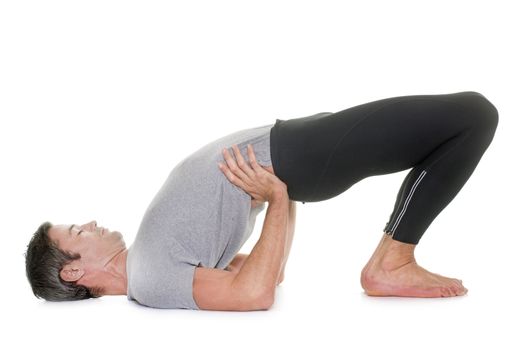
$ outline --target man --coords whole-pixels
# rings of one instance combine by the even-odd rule
[[[429,272],[416,264],[413,250],[428,226],[456,195],[470,176],[493,138],[498,122],[498,110],[480,93],[469,91],[451,94],[403,96],[374,101],[334,113],[326,112],[302,118],[279,120],[274,124],[239,131],[210,143],[177,165],[148,207],[133,245],[127,250],[120,234],[97,227],[95,222],[77,226],[42,224],[29,244],[27,258],[27,274],[34,293],[50,300],[72,300],[107,294],[127,294],[129,299],[151,307],[220,310],[252,310],[269,309],[274,302],[275,288],[282,280],[295,228],[295,201],[316,202],[334,197],[364,178],[413,168],[405,178],[380,243],[361,273],[361,286],[371,296],[444,297],[464,295],[468,292],[460,280]],[[249,255],[236,253],[250,235],[257,215],[265,207],[264,202],[269,202],[260,238]],[[231,144],[234,157],[226,150]]]

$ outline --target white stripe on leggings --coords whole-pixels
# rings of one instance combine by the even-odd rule
[[[424,169],[413,185],[413,186],[405,201],[404,206],[395,223],[390,231],[391,233],[392,231],[394,236],[394,234],[396,229],[402,218],[405,213],[405,212],[413,194],[421,180],[422,180],[426,173]]]

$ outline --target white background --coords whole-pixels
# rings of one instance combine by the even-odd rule
[[[182,1],[17,1],[0,3],[0,120],[2,248],[1,348],[82,349],[120,347],[145,348],[268,349],[292,346],[331,348],[436,349],[477,346],[517,350],[518,273],[517,178],[518,91],[517,14],[509,1],[360,1]],[[437,299],[368,297],[360,286],[360,273],[379,241],[406,171],[365,179],[341,195],[325,202],[298,204],[296,231],[284,282],[278,287],[274,306],[269,311],[233,312],[152,309],[130,302],[123,295],[76,302],[52,303],[35,298],[25,277],[24,252],[31,235],[43,221],[81,224],[95,218],[100,225],[123,232],[128,246],[133,242],[142,214],[174,165],[210,141],[238,130],[326,111],[336,111],[369,101],[398,95],[451,93],[468,90],[482,92],[499,110],[500,122],[493,142],[464,188],[431,225],[415,250],[417,262],[431,272],[462,279],[469,291],[467,296]],[[265,211],[260,214],[253,234],[241,252],[250,253],[261,232]]]

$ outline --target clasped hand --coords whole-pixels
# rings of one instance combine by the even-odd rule
[[[225,163],[218,163],[219,168],[225,175],[230,182],[239,187],[249,194],[254,200],[263,202],[268,201],[270,202],[275,195],[281,191],[287,191],[287,186],[278,177],[266,170],[257,163],[252,145],[247,144],[247,151],[249,162],[247,163],[241,154],[235,143],[232,147],[236,162],[225,147],[223,150],[223,155]]]

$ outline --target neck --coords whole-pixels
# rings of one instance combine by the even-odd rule
[[[126,265],[127,259],[128,249],[125,248],[115,255],[106,267],[107,271],[110,276],[102,286],[105,289],[103,295],[127,295],[127,276]]]

